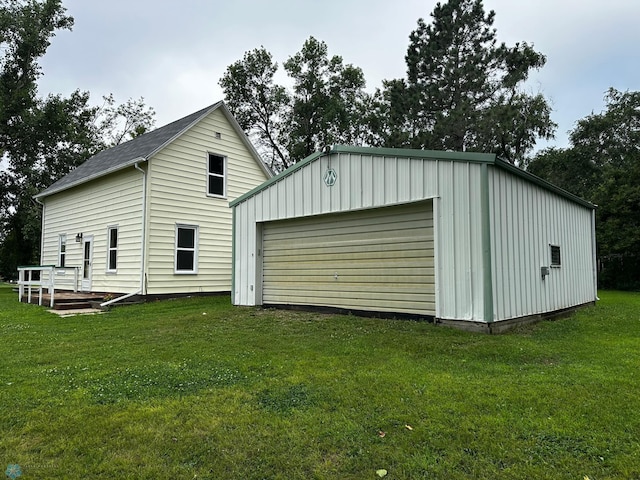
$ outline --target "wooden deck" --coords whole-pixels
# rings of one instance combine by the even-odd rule
[[[104,298],[106,294],[102,294],[83,292],[60,291],[56,291],[54,295],[54,301],[53,310],[69,310],[95,308],[95,305],[104,302]],[[50,306],[50,295],[43,292],[42,299],[42,306]],[[39,300],[38,294],[32,292],[31,303],[34,304],[38,304]],[[26,294],[22,301],[27,303]]]

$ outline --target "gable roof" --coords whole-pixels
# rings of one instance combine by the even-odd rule
[[[151,131],[126,142],[102,151],[91,157],[66,175],[38,194],[33,198],[40,199],[134,165],[139,162],[146,161],[163,148],[188,130],[206,116],[218,109],[222,112],[265,173],[271,178],[272,174],[263,163],[259,155],[223,101],[216,103],[164,126]]]
[[[323,151],[313,153],[307,157],[229,203],[231,208],[265,190],[271,185],[292,174],[306,165],[325,155],[348,153],[360,154],[370,156],[390,156],[402,158],[420,158],[438,160],[460,161],[474,163],[484,163],[507,171],[521,178],[588,208],[595,209],[595,205],[536,176],[515,166],[493,154],[473,152],[441,151],[395,148],[363,147],[340,145],[327,146]]]

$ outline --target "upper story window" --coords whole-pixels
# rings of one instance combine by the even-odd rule
[[[176,225],[175,273],[188,274],[193,273],[197,273],[197,257],[198,235],[198,227],[191,225]]]
[[[60,234],[59,237],[59,243],[58,262],[58,266],[61,267],[65,267],[66,255],[66,234]]]
[[[551,266],[554,267],[560,267],[561,265],[561,255],[560,246],[552,245],[550,245],[551,261]]]
[[[226,170],[227,172],[226,158],[222,156],[210,153],[208,154],[207,185],[207,194],[213,196],[226,197]]]
[[[108,247],[107,256],[107,272],[115,272],[117,269],[117,259],[118,237],[118,227],[108,227],[108,236],[107,243]]]

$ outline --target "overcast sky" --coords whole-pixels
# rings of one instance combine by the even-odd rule
[[[235,0],[222,2],[218,0],[111,0],[107,1],[63,0],[68,12],[75,20],[73,31],[58,32],[41,63],[44,75],[40,82],[40,94],[59,93],[66,96],[75,89],[90,90],[94,104],[100,103],[101,96],[113,93],[117,103],[141,97],[156,110],[156,126],[161,126],[224,98],[218,82],[228,65],[241,58],[246,51],[263,45],[280,64],[300,49],[310,35],[327,43],[330,55],[341,55],[345,61],[363,69],[369,92],[381,86],[381,80],[404,77],[406,68],[404,61],[409,36],[420,16],[428,21],[436,0]],[[609,87],[625,90],[640,90],[640,0],[484,0],[485,10],[495,10],[498,41],[510,45],[525,40],[547,57],[547,65],[531,79],[528,87],[533,93],[542,92],[552,104],[554,121],[559,124],[555,140],[548,145],[567,146],[567,133],[580,118],[604,108],[603,96]]]

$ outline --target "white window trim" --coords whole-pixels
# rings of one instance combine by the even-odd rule
[[[58,266],[61,267],[66,267],[66,261],[67,251],[66,253],[67,247],[67,235],[65,234],[59,234],[58,251]],[[63,265],[62,258],[63,254],[64,255],[65,259],[65,261]],[[65,247],[65,252],[63,253],[62,248],[63,244]]]
[[[106,269],[106,273],[117,273],[118,259],[117,260],[118,254],[118,245],[120,242],[119,229],[118,225],[112,225],[107,227],[107,246]],[[112,250],[115,250],[116,254],[116,268],[114,269],[110,268],[110,255]],[[112,247],[110,241],[111,243],[111,230],[116,229],[117,242],[116,247]]]
[[[191,224],[176,224],[175,228],[174,243],[174,274],[181,275],[193,275],[198,273],[199,230],[199,226]],[[182,228],[183,229],[191,229],[195,230],[194,235],[194,261],[193,270],[178,270],[177,266],[178,258],[178,230]],[[191,250],[189,249],[184,249],[184,248],[180,250]]]
[[[227,190],[228,168],[228,161],[227,156],[213,152],[207,152],[206,159],[206,194],[208,197],[226,199],[227,197]],[[220,177],[220,175],[210,173],[209,168],[209,164],[210,156],[215,156],[223,158],[223,164],[224,174],[222,175],[223,181],[223,195],[209,193],[209,180],[210,176]]]

